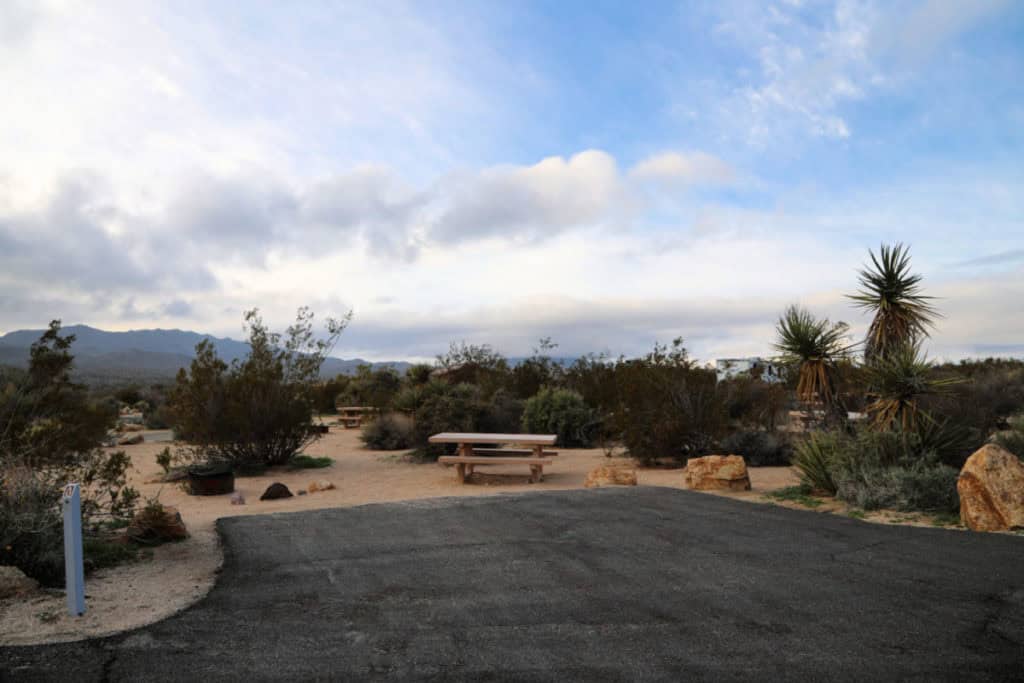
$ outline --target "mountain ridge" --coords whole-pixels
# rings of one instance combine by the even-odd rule
[[[210,340],[219,356],[227,362],[243,358],[248,354],[249,346],[247,342],[187,330],[158,328],[122,331],[108,331],[82,324],[62,326],[61,333],[76,335],[71,350],[75,358],[75,373],[82,379],[100,381],[130,378],[146,379],[169,378],[174,376],[179,368],[188,366],[194,356],[195,345],[204,340]],[[19,329],[0,336],[0,364],[23,367],[27,365],[29,348],[46,330]],[[321,368],[321,377],[332,377],[339,374],[354,374],[359,365],[367,364],[373,367],[393,367],[403,373],[410,364],[404,361],[372,362],[358,358],[346,359],[331,356],[326,358]]]

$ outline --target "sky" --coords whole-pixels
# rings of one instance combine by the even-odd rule
[[[52,318],[109,329],[178,328],[240,338],[243,311],[257,306],[271,326],[284,328],[304,304],[321,316],[354,314],[334,355],[381,360],[431,358],[454,341],[489,344],[510,356],[526,355],[542,336],[552,338],[562,356],[593,352],[634,355],[681,335],[692,354],[701,359],[771,354],[775,321],[788,303],[799,303],[862,334],[869,320],[844,297],[857,287],[857,271],[881,243],[905,242],[942,315],[927,346],[933,358],[1024,354],[1024,3],[997,0],[668,2],[273,2],[0,0],[0,331],[43,327]]]

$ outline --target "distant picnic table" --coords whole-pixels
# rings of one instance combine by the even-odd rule
[[[373,407],[357,406],[345,406],[337,408],[340,415],[340,420],[345,429],[357,428],[361,426],[365,414],[373,412]]]
[[[556,451],[545,450],[545,446],[551,446],[555,444],[558,435],[530,434],[470,433],[444,432],[429,437],[429,442],[437,444],[458,444],[458,455],[439,457],[439,463],[456,465],[459,482],[466,483],[477,465],[503,465],[520,464],[530,466],[530,482],[543,481],[543,466],[552,464],[550,457],[558,455]],[[509,446],[525,446],[528,448],[514,448]]]

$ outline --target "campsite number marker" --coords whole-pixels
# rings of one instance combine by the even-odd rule
[[[66,595],[68,611],[71,616],[81,616],[85,611],[84,576],[82,538],[80,489],[78,484],[69,484],[64,488],[62,497],[66,583]]]

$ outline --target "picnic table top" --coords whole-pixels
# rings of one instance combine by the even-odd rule
[[[429,442],[434,443],[510,443],[542,446],[555,444],[558,435],[526,434],[476,433],[454,433],[444,432],[429,437]]]

